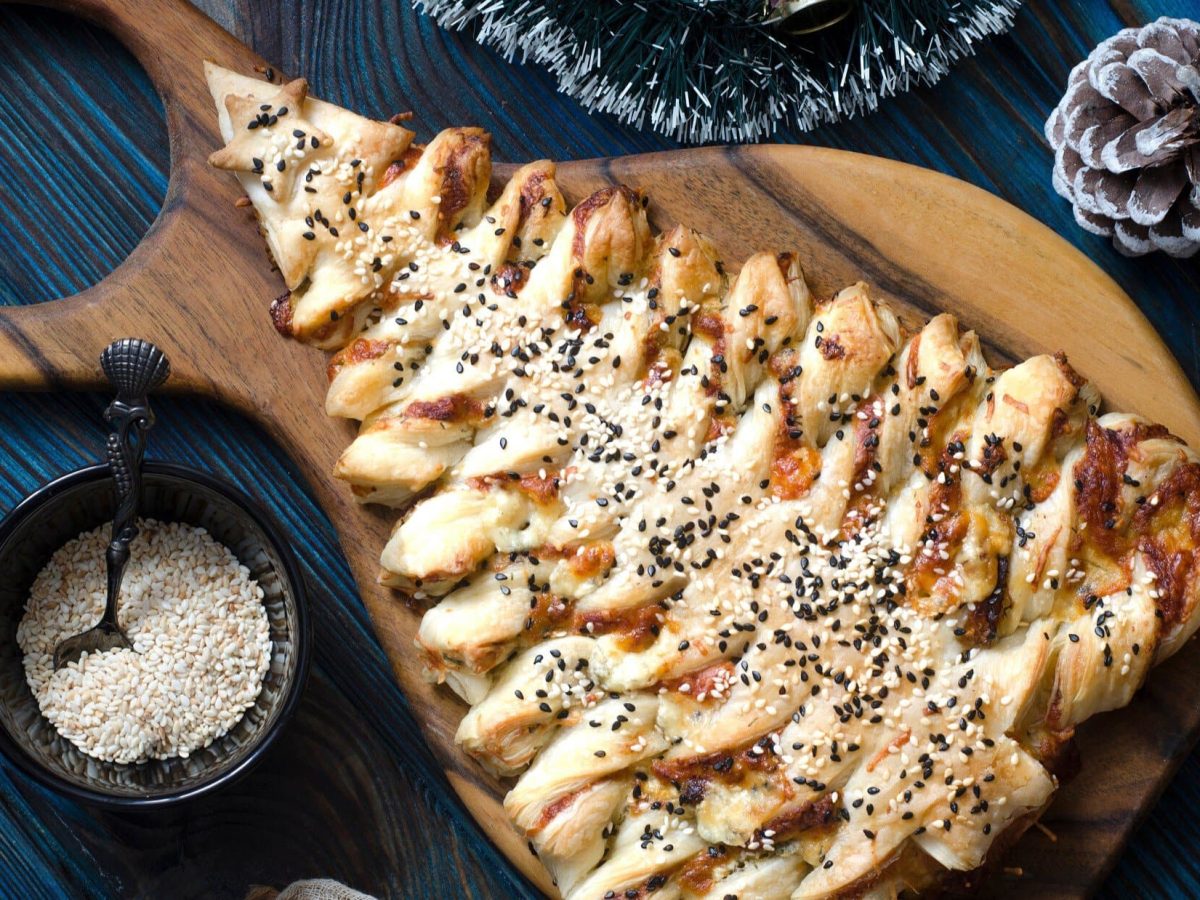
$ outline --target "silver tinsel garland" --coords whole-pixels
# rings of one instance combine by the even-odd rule
[[[977,41],[1010,28],[1019,0],[856,0],[846,21],[817,35],[793,37],[769,18],[769,6],[758,0],[605,0],[584,3],[579,0],[414,0],[414,5],[449,30],[472,29],[480,43],[496,48],[508,61],[535,62],[552,71],[560,89],[593,111],[610,113],[624,123],[688,142],[744,142],[765,139],[781,128],[804,130],[876,109],[880,99],[939,80],[957,60],[973,53]]]

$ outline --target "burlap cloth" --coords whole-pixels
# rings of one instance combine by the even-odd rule
[[[375,900],[370,895],[359,892],[331,879],[311,879],[293,882],[280,891],[270,887],[260,886],[253,886],[246,896],[246,900]]]

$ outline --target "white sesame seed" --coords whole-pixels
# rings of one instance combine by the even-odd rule
[[[121,590],[120,621],[133,647],[91,654],[56,672],[53,667],[53,650],[61,640],[89,629],[98,621],[105,605],[106,581],[104,557],[109,538],[107,525],[85,533],[61,547],[35,579],[17,634],[27,679],[42,712],[61,734],[90,757],[125,763],[187,755],[224,735],[256,700],[271,657],[271,640],[262,590],[229,549],[212,539],[203,528],[144,519],[133,543]]]

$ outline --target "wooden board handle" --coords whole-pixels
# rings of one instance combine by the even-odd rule
[[[32,306],[0,308],[0,389],[94,388],[101,385],[98,354],[114,338],[137,335],[151,339],[169,353],[177,374],[171,383],[176,389],[203,390],[234,400],[216,386],[211,366],[221,363],[217,345],[204,337],[211,324],[203,314],[212,304],[213,290],[242,290],[255,299],[281,291],[268,266],[240,267],[262,273],[234,286],[228,282],[228,260],[245,256],[246,235],[230,209],[239,192],[234,181],[207,167],[207,157],[220,143],[199,60],[210,59],[243,72],[264,64],[261,59],[191,5],[180,0],[37,0],[38,4],[82,16],[113,33],[144,67],[164,103],[170,150],[170,178],[162,209],[140,244],[120,266],[99,283],[71,297]],[[163,315],[146,316],[146,310],[162,310]]]

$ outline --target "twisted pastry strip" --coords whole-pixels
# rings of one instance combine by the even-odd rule
[[[858,284],[814,307],[795,256],[753,256],[732,279],[707,240],[683,228],[652,237],[639,195],[620,187],[600,191],[568,213],[549,162],[531,163],[491,196],[488,137],[477,129],[449,129],[421,148],[402,127],[371,122],[307,97],[303,81],[276,88],[209,67],[227,146],[212,157],[244,183],[292,295],[272,308],[279,329],[337,352],[331,361],[327,412],[364,422],[336,469],[361,501],[408,507],[381,558],[384,582],[438,600],[424,616],[417,642],[431,672],[472,704],[456,735],[461,746],[501,774],[520,775],[505,804],[567,896],[765,897],[884,896],[982,865],[999,835],[1019,833],[1048,801],[1074,727],[1091,715],[1127,703],[1154,663],[1175,651],[1200,623],[1200,458],[1160,428],[1130,415],[1097,416],[1096,392],[1061,358],[1041,356],[997,373],[949,314],[910,334]]]

